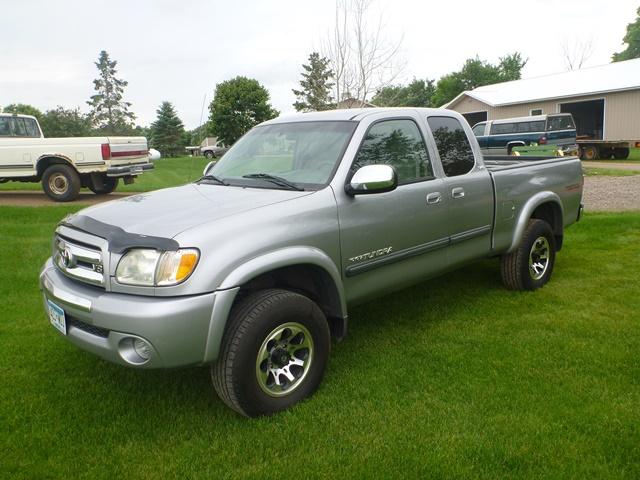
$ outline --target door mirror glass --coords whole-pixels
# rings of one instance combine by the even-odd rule
[[[388,165],[367,165],[360,168],[356,171],[346,189],[347,193],[351,195],[381,193],[394,190],[398,184],[397,176],[394,168]]]

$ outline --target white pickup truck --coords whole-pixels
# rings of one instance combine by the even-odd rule
[[[133,183],[135,177],[148,170],[153,169],[153,165],[150,161],[146,137],[91,137],[69,138],[45,138],[36,118],[32,116],[12,114],[0,114],[0,184],[10,181],[33,182],[41,182],[45,193],[54,200],[62,202],[74,200],[83,186],[98,194],[108,194],[115,190],[121,177],[126,184]]]

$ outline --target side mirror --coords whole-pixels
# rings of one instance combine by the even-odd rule
[[[366,165],[357,170],[351,179],[349,184],[347,184],[345,189],[348,195],[371,194],[388,192],[395,189],[398,184],[397,176],[395,170],[390,165]]]
[[[208,170],[213,166],[215,162],[214,161],[210,161],[205,167],[203,171],[203,176],[207,175]]]

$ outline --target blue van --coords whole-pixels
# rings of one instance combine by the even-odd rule
[[[559,150],[567,153],[578,151],[576,140],[576,128],[571,114],[546,114],[539,115],[481,122],[474,125],[472,130],[480,145],[483,155],[510,155],[513,147],[520,146],[527,146],[533,143],[540,145],[557,145]]]

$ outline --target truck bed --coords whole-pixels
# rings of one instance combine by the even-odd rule
[[[492,178],[495,198],[495,222],[492,248],[497,251],[503,251],[509,248],[517,220],[525,203],[540,191],[542,185],[547,192],[552,192],[564,207],[562,214],[562,224],[567,226],[575,221],[579,212],[582,190],[582,167],[579,158],[574,156],[560,157],[525,157],[503,156],[486,156],[483,161]]]
[[[538,156],[522,156],[524,157],[501,155],[486,155],[488,156],[483,156],[484,164],[489,171],[496,171],[523,167],[528,166],[562,162],[570,159],[574,161],[577,157]]]

